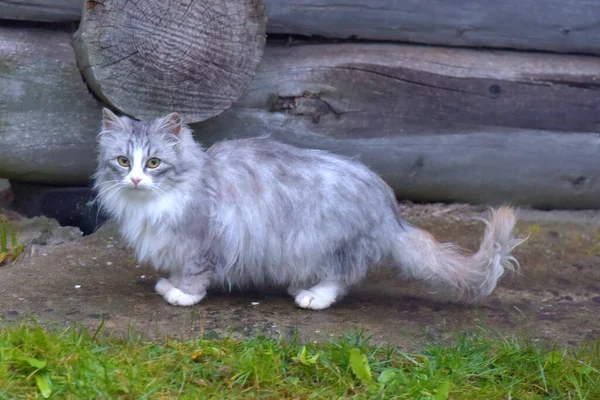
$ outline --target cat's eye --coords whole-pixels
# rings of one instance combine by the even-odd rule
[[[117,159],[118,163],[122,166],[125,167],[129,167],[130,165],[130,160],[126,157],[123,156],[119,156]]]
[[[147,161],[146,166],[149,168],[156,168],[160,165],[161,161],[160,159],[156,158],[152,158]]]

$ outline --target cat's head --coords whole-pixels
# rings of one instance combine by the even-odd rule
[[[136,197],[164,194],[174,188],[185,179],[185,175],[195,165],[194,154],[190,154],[190,148],[194,148],[194,141],[190,131],[183,123],[181,116],[175,112],[164,117],[146,121],[138,121],[124,116],[120,117],[105,108],[103,112],[102,130],[98,137],[98,165],[95,177],[95,187],[101,192],[117,192],[121,195]]]

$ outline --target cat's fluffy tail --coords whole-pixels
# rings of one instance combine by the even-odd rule
[[[512,232],[517,219],[513,208],[504,206],[496,210],[492,209],[488,218],[482,221],[487,225],[479,250],[474,254],[468,255],[452,244],[440,243],[428,232],[413,226],[408,226],[400,234],[393,252],[393,258],[402,268],[403,272],[411,277],[423,280],[441,290],[443,294],[454,294],[460,299],[471,301],[478,300],[490,294],[496,286],[498,279],[508,270],[512,271],[519,267],[518,261],[511,255],[511,251],[527,239],[513,239]]]

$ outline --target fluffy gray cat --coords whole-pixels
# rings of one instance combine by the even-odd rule
[[[104,108],[102,132],[98,136],[98,166],[94,178],[100,203],[119,224],[122,235],[135,252],[138,261],[151,264],[156,270],[168,273],[169,277],[158,281],[154,289],[172,305],[190,306],[201,301],[210,287],[285,286],[299,307],[317,310],[327,308],[346,293],[348,287],[358,282],[381,260],[389,256],[405,275],[428,282],[447,293],[465,295],[469,300],[482,298],[490,294],[506,269],[512,270],[518,263],[509,252],[522,241],[511,236],[517,218],[509,206],[492,210],[480,248],[474,255],[466,255],[452,245],[440,243],[428,233],[399,218],[394,193],[386,183],[360,162],[319,150],[302,149],[263,138],[223,141],[205,150],[195,140],[177,112],[152,121],[140,121],[118,116]]]

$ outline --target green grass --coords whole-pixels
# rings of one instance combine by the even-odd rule
[[[18,228],[10,221],[4,215],[0,214],[0,266],[17,260],[21,256],[24,251],[24,244],[19,244],[18,235]]]
[[[258,338],[243,340],[228,339],[177,341],[173,340],[149,341],[137,336],[121,339],[74,327],[63,331],[50,331],[33,324],[25,324],[0,330],[0,399],[49,397],[76,399],[136,399],[211,398],[330,399],[347,398],[370,399],[600,399],[600,354],[598,345],[578,350],[552,350],[514,339],[489,338],[485,333],[469,336],[463,335],[445,344],[430,345],[410,354],[395,347],[374,347],[361,335],[349,335],[328,343],[303,345],[293,341]]]

